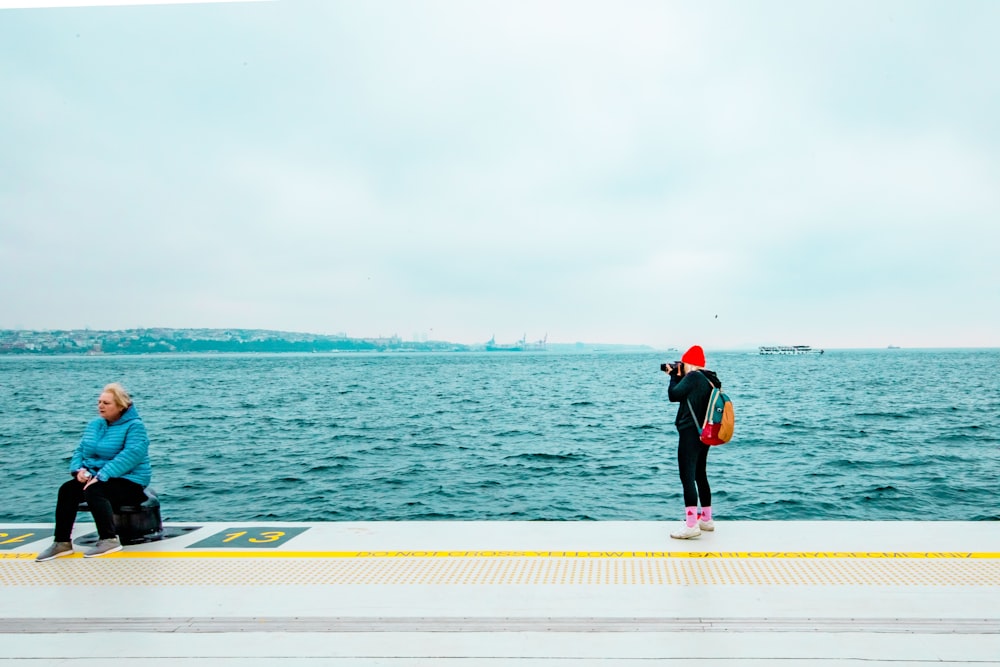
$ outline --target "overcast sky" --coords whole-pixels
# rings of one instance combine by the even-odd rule
[[[474,342],[531,339],[724,348],[796,343],[828,348],[1000,346],[1000,7],[997,1],[674,2],[664,1],[342,2],[283,2],[0,10],[0,328],[233,327]]]

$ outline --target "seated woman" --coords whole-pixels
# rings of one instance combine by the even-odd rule
[[[149,441],[145,427],[126,390],[117,382],[105,387],[98,400],[98,417],[89,423],[71,459],[69,471],[72,478],[60,487],[56,504],[54,542],[37,556],[36,561],[46,561],[73,553],[71,534],[80,502],[86,500],[98,531],[98,542],[84,553],[84,557],[94,557],[120,551],[122,547],[114,524],[114,508],[124,505],[139,505],[146,499],[144,489],[151,480],[151,468],[148,452]]]

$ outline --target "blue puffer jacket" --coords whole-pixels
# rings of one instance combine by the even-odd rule
[[[109,425],[105,419],[98,417],[88,424],[84,434],[72,457],[69,469],[71,474],[81,468],[86,468],[96,475],[98,480],[104,482],[111,478],[121,477],[146,487],[150,483],[152,473],[148,452],[149,441],[145,427],[133,404],[114,422]]]

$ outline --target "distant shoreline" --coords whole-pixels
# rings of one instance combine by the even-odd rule
[[[550,343],[539,349],[489,349],[486,343],[472,345],[442,341],[404,341],[399,336],[359,338],[350,337],[345,334],[326,335],[253,329],[156,329],[102,330],[0,330],[0,355],[31,356],[69,355],[74,356],[107,356],[176,354],[279,353],[412,352],[489,352],[493,354],[520,354],[536,352],[656,352],[656,348],[644,345],[571,343]]]
[[[601,343],[546,343],[543,349],[487,349],[487,341],[480,344],[466,344],[443,341],[404,341],[399,336],[381,337],[350,337],[345,334],[328,335],[257,329],[228,329],[140,328],[121,330],[42,330],[0,329],[0,356],[121,356],[183,354],[374,353],[459,353],[480,352],[503,355],[562,353],[660,353],[667,356],[680,354],[677,347],[657,347],[641,344]],[[826,347],[826,353],[841,351],[900,352],[962,350],[996,350],[1000,347]],[[713,348],[716,353],[758,353],[759,346]]]

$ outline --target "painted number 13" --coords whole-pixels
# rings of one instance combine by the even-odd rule
[[[260,533],[261,538],[254,537],[248,538],[248,541],[252,543],[264,543],[273,542],[278,540],[286,534],[281,531],[267,531]],[[239,532],[231,533],[227,534],[225,539],[221,542],[227,543],[237,539],[247,534],[248,531],[241,531]]]

